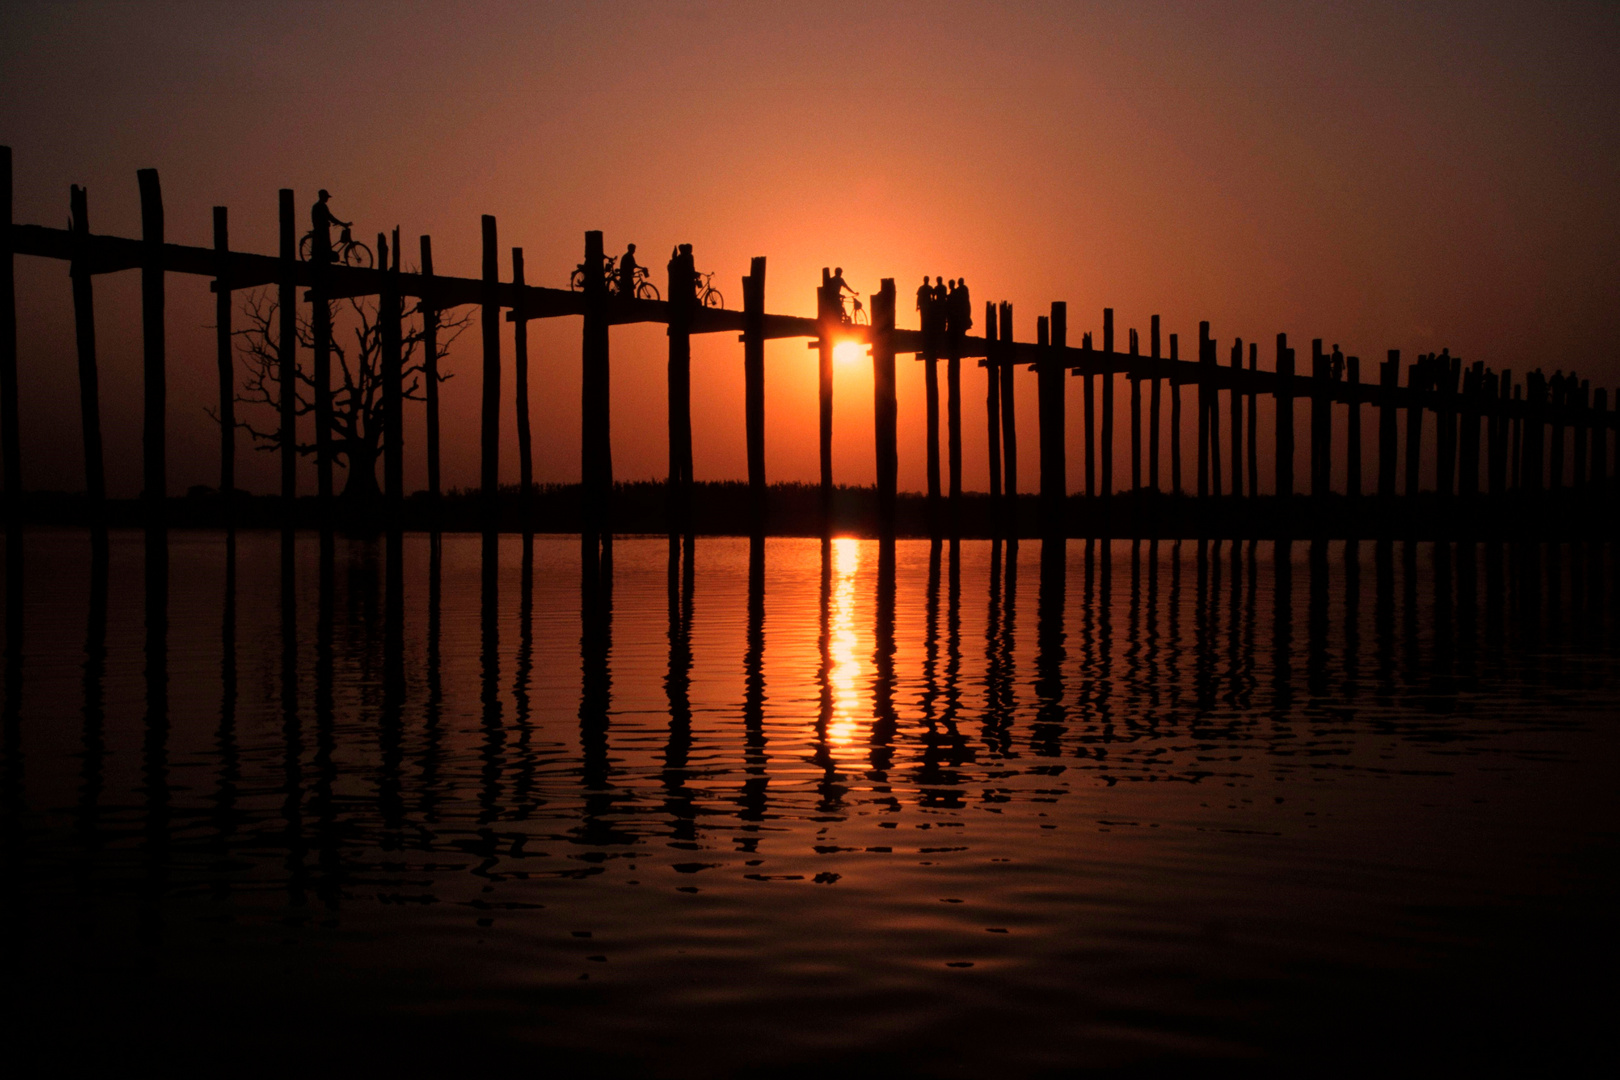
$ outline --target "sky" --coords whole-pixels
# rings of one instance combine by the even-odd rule
[[[506,278],[511,246],[523,247],[529,282],[564,287],[590,229],[602,229],[610,253],[633,241],[662,282],[664,252],[685,241],[736,308],[750,256],[767,255],[767,310],[811,316],[821,267],[838,264],[862,296],[896,278],[903,326],[917,325],[908,298],[923,273],[966,277],[976,302],[1012,301],[1020,341],[1055,299],[1068,302],[1071,342],[1115,309],[1120,342],[1158,313],[1192,356],[1199,320],[1209,320],[1224,358],[1234,336],[1261,342],[1261,367],[1272,366],[1275,334],[1285,331],[1304,357],[1317,336],[1372,365],[1392,348],[1409,357],[1438,348],[1500,368],[1574,368],[1598,385],[1620,386],[1620,208],[1620,7],[1610,4],[931,3],[923,4],[85,4],[9,2],[0,8],[0,143],[13,147],[16,221],[65,225],[70,184],[87,185],[93,231],[138,236],[137,168],[159,170],[172,242],[211,244],[211,206],[229,206],[233,248],[273,253],[278,188],[294,188],[301,222],[319,187],[363,238],[399,226],[410,265],[419,234],[432,234],[439,272],[477,276],[480,214],[497,216]],[[25,485],[81,490],[77,381],[66,265],[19,256],[17,270]],[[212,300],[206,280],[171,276],[169,287],[170,490],[217,480]],[[95,280],[109,492],[133,496],[140,485],[140,336],[137,274]],[[665,339],[661,327],[636,325],[612,331],[613,464],[620,480],[665,475]],[[580,320],[530,324],[536,478],[569,483],[579,478]],[[734,335],[709,335],[693,345],[695,474],[699,480],[745,477],[742,350]],[[791,339],[767,346],[767,477],[816,480],[816,353]],[[480,350],[476,324],[454,344],[444,391],[445,484],[476,485]],[[836,367],[834,473],[841,483],[874,480],[871,366],[858,356]],[[924,487],[923,366],[900,358],[900,488]],[[968,365],[963,378],[964,486],[987,488],[983,371]],[[1034,376],[1018,375],[1022,486],[1038,483]],[[406,417],[406,486],[426,483],[420,405]],[[274,456],[240,452],[239,483],[256,492],[276,489]],[[508,327],[502,479],[518,476]],[[1083,485],[1080,425],[1070,422],[1068,483]],[[1122,414],[1115,473],[1128,481]]]

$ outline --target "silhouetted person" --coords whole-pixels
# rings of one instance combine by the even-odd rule
[[[1338,344],[1334,343],[1330,366],[1330,377],[1334,382],[1342,381],[1345,371],[1345,360]]]
[[[682,300],[695,298],[698,284],[691,244],[681,244],[673,251],[669,266],[672,288],[678,288],[683,281],[688,284],[691,293],[680,296]],[[672,295],[671,300],[678,299]]]
[[[336,226],[344,228],[352,228],[352,223],[337,219],[330,209],[328,203],[331,196],[327,190],[321,189],[318,193],[318,200],[313,204],[311,212],[312,224],[315,231]]]
[[[859,297],[858,293],[847,285],[842,276],[842,267],[835,267],[833,274],[827,283],[827,287],[830,291],[829,295],[837,300],[841,314],[843,309],[843,295],[846,291],[853,297]]]
[[[637,245],[631,243],[624,254],[619,260],[617,269],[619,280],[619,294],[624,297],[634,297],[636,288],[636,271],[641,268],[633,256]]]
[[[936,276],[932,293],[933,311],[936,319],[935,326],[936,332],[944,333],[948,319],[948,306],[949,300],[947,288],[942,277]]]
[[[949,315],[950,327],[953,334],[964,335],[973,325],[972,311],[970,295],[964,279],[958,279],[950,295],[951,306]]]
[[[922,283],[917,289],[916,298],[916,307],[919,314],[921,328],[925,335],[931,332],[933,325],[933,295],[928,276],[924,275]]]

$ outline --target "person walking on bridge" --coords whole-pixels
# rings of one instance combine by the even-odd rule
[[[846,291],[853,297],[859,297],[858,293],[847,285],[842,275],[842,267],[835,267],[833,274],[827,283],[830,297],[837,299],[841,314],[843,310],[843,295]]]

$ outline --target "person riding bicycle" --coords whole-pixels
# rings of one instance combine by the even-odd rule
[[[637,246],[632,242],[618,262],[617,269],[619,279],[618,286],[619,295],[626,297],[634,297],[636,290],[636,270],[642,270],[645,274],[645,268],[640,267],[633,256]]]
[[[849,287],[842,276],[842,267],[836,267],[832,276],[828,279],[827,286],[830,296],[835,297],[839,303],[841,313],[843,309],[843,293],[847,291],[851,297],[858,297],[859,293]],[[847,320],[848,316],[844,316]]]

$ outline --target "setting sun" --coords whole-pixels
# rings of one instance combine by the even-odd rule
[[[855,364],[867,358],[866,350],[860,342],[852,341],[843,341],[836,344],[834,348],[834,359],[836,363],[843,365]]]

